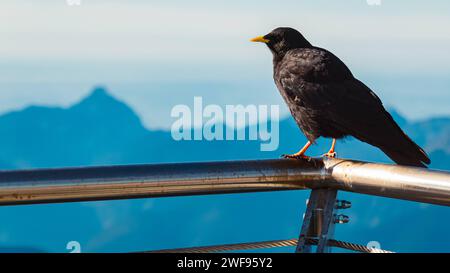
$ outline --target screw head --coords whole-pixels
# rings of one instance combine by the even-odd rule
[[[347,209],[351,207],[351,202],[346,200],[336,200],[336,203],[335,208],[338,209]]]
[[[334,219],[334,223],[340,224],[344,224],[349,222],[349,218],[348,216],[343,214],[338,214],[340,215],[335,215]]]

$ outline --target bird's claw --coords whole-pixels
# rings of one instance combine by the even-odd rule
[[[296,154],[292,155],[284,154],[280,157],[291,159],[304,159],[309,160],[310,158],[311,157],[302,154],[300,155],[294,155]]]
[[[322,156],[331,158],[335,158],[337,154],[335,153],[337,152],[328,152],[322,155]]]

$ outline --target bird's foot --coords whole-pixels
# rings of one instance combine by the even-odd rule
[[[328,152],[322,155],[323,156],[331,158],[335,158],[337,154],[335,153],[337,152],[331,151]]]
[[[280,157],[291,159],[304,159],[308,160],[312,159],[310,157],[303,154],[294,154],[290,155],[286,154],[284,154]]]

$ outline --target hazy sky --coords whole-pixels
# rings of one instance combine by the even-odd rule
[[[134,107],[148,127],[167,127],[170,122],[170,110],[174,104],[183,103],[192,105],[193,95],[203,95],[207,103],[226,104],[283,104],[271,79],[272,73],[270,52],[262,45],[247,42],[250,37],[266,33],[278,26],[291,26],[300,30],[314,44],[331,50],[347,64],[356,76],[368,84],[382,98],[386,105],[395,107],[408,117],[415,119],[438,115],[450,115],[450,1],[382,1],[380,6],[369,6],[365,0],[255,1],[219,1],[81,0],[81,6],[68,6],[65,0],[2,0],[0,6],[0,112],[23,108],[30,104],[36,104],[68,106],[87,94],[93,86],[99,84],[107,86],[113,94]]]

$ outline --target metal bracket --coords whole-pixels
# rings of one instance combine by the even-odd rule
[[[324,252],[330,252],[330,247],[328,247],[328,240],[332,239],[334,231],[336,202],[337,190],[331,189],[313,189],[311,192],[304,217],[302,226],[296,250],[297,253],[308,253],[312,252],[312,246],[307,243],[307,239],[314,239],[319,240],[315,251],[319,253]]]

